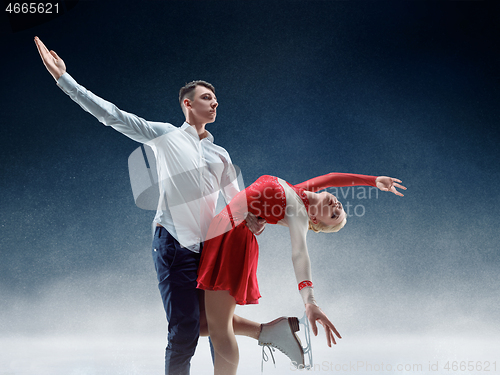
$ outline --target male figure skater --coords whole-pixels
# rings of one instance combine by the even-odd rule
[[[213,86],[203,81],[195,81],[183,87],[180,91],[179,98],[186,120],[180,128],[167,123],[151,122],[121,110],[87,90],[76,82],[66,71],[65,62],[53,51],[49,51],[39,38],[35,36],[35,42],[43,62],[59,87],[84,109],[105,125],[110,126],[132,139],[149,145],[154,151],[157,166],[160,197],[154,222],[156,226],[153,244],[153,255],[161,294],[168,322],[168,343],[165,356],[165,375],[189,374],[191,358],[194,354],[200,332],[207,334],[206,321],[203,312],[200,325],[200,307],[196,279],[203,238],[214,215],[219,189],[228,203],[239,191],[234,170],[229,155],[225,149],[214,144],[213,137],[206,129],[206,124],[214,122],[218,104]],[[260,344],[274,346],[288,353],[291,360],[300,363],[301,349],[286,318],[262,325],[236,316],[234,331],[258,339]],[[265,222],[250,215],[247,219],[248,228],[259,235],[264,228]]]

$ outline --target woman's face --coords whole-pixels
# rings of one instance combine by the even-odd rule
[[[316,206],[316,211],[313,216],[316,220],[321,222],[328,226],[334,226],[340,224],[345,217],[346,217],[346,213],[343,208],[342,205],[334,195],[330,193],[326,192],[318,193],[318,203]]]

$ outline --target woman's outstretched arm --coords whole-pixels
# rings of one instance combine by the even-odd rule
[[[339,333],[326,315],[317,304],[314,297],[310,260],[307,247],[306,237],[308,229],[308,218],[306,214],[295,207],[288,207],[288,203],[292,205],[297,204],[296,200],[287,198],[287,221],[290,233],[292,249],[292,260],[298,288],[304,303],[307,317],[312,327],[313,333],[316,337],[318,333],[316,322],[318,322],[324,327],[327,340],[327,344],[330,348],[332,342],[336,345],[335,336],[341,338]]]
[[[383,191],[389,191],[400,196],[404,195],[395,189],[397,187],[406,191],[406,187],[400,185],[401,180],[385,176],[375,176],[347,173],[331,173],[311,179],[294,186],[310,191],[315,192],[331,187],[363,186],[373,186],[378,188]]]

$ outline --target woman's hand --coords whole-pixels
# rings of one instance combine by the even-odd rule
[[[401,189],[406,190],[406,187],[403,186],[399,184],[399,183],[403,182],[401,180],[385,176],[380,176],[376,178],[376,187],[383,191],[388,191],[393,193],[399,196],[404,196],[403,194],[396,190],[396,186],[397,187]]]
[[[38,37],[35,37],[35,43],[44,64],[49,72],[54,78],[57,82],[60,77],[66,72],[66,67],[64,62],[53,50],[49,51],[43,43]]]
[[[331,348],[331,342],[336,343],[333,333],[339,338],[342,338],[334,326],[323,311],[317,306],[312,304],[306,304],[306,314],[311,324],[314,336],[317,336],[318,332],[316,321],[317,321],[324,327],[327,339],[327,345]]]

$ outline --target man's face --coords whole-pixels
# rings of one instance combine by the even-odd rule
[[[207,123],[214,123],[216,116],[216,109],[218,105],[217,99],[214,93],[210,89],[200,85],[195,88],[193,100],[190,101],[190,109],[192,113],[196,118],[202,122]]]

